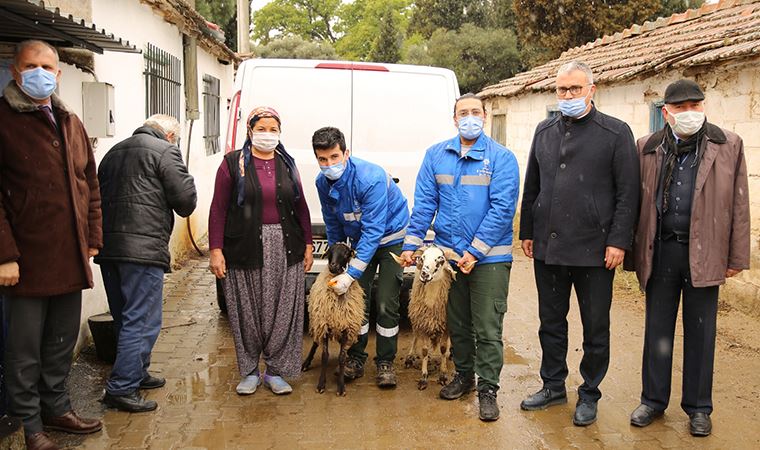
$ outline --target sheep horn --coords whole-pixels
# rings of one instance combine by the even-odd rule
[[[449,249],[445,249],[447,250],[444,250],[444,256],[445,256],[447,260],[458,261],[463,257],[459,255],[454,251]]]
[[[402,261],[400,257],[401,256],[399,256],[392,252],[389,252],[391,256],[397,264],[402,265]]]

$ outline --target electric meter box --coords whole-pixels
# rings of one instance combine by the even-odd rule
[[[83,108],[83,122],[89,137],[105,138],[115,136],[114,104],[114,88],[112,84],[101,82],[82,82]]]

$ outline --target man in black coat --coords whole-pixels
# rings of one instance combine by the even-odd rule
[[[189,174],[176,144],[179,133],[179,124],[175,118],[167,115],[153,115],[129,138],[114,146],[103,159],[98,170],[102,201],[104,246],[95,261],[100,265],[110,308],[118,335],[117,355],[106,388],[104,403],[111,407],[130,412],[152,411],[157,407],[157,402],[143,398],[138,390],[162,387],[166,380],[148,374],[151,352],[161,328],[163,275],[170,270],[170,256],[168,245],[174,223],[174,212],[183,217],[189,216],[195,209],[197,198],[193,177]]]
[[[521,409],[536,410],[567,402],[565,382],[568,372],[566,361],[568,338],[567,317],[571,287],[575,287],[583,328],[583,358],[579,368],[584,381],[578,390],[578,400],[573,421],[576,426],[586,426],[596,421],[597,405],[601,393],[598,387],[605,375],[609,364],[609,314],[615,268],[622,263],[625,252],[631,250],[634,225],[637,217],[639,189],[639,167],[633,134],[626,123],[598,111],[592,101],[595,90],[592,72],[586,64],[573,61],[560,68],[556,81],[556,90],[561,114],[540,123],[535,132],[528,163],[521,209],[520,236],[524,253],[534,260],[534,270],[538,292],[540,325],[539,336],[543,354],[540,372],[544,388],[522,401]]]

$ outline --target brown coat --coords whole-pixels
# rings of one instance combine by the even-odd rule
[[[4,90],[0,105],[0,213],[0,263],[17,261],[20,268],[20,279],[17,285],[4,289],[4,293],[15,296],[48,296],[69,293],[93,286],[87,248],[102,248],[102,232],[99,188],[94,157],[84,126],[76,115],[68,109],[55,94],[52,98],[53,110],[57,120],[58,130],[12,80]]]
[[[724,283],[726,269],[749,269],[750,226],[747,170],[742,139],[736,134],[708,123],[700,151],[703,156],[699,166],[695,182],[690,224],[689,261],[692,285],[696,287],[716,286]],[[654,249],[658,223],[656,202],[658,183],[664,155],[664,137],[665,129],[637,140],[639,154],[642,186],[638,226],[635,235],[632,257],[626,260],[626,270],[635,269],[641,287],[644,291],[652,273]]]

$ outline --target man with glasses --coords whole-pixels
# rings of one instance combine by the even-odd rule
[[[455,102],[454,119],[460,135],[428,148],[417,179],[414,206],[401,257],[405,266],[411,265],[413,251],[423,244],[423,240],[434,218],[435,245],[443,249],[452,249],[462,258],[455,262],[460,270],[450,288],[447,309],[447,319],[456,373],[454,379],[440,390],[440,397],[449,400],[457,399],[475,388],[475,373],[478,377],[477,386],[481,421],[494,421],[500,416],[496,399],[503,360],[502,325],[507,306],[508,285],[512,258],[512,221],[515,213],[519,187],[518,164],[513,153],[481,132],[486,114],[481,100],[473,94],[465,94]]]
[[[585,382],[578,388],[578,400],[573,420],[576,426],[587,426],[597,419],[597,403],[601,396],[599,386],[605,375],[609,364],[609,314],[615,268],[622,263],[625,252],[631,249],[639,195],[639,168],[633,134],[626,123],[598,111],[592,101],[595,91],[592,72],[586,64],[574,61],[560,67],[556,80],[556,90],[561,114],[541,122],[536,128],[528,162],[521,208],[520,237],[524,254],[534,260],[534,270],[538,294],[540,324],[539,337],[543,353],[540,374],[543,381],[543,388],[520,403],[523,410],[536,410],[567,402],[565,383],[568,372],[566,360],[568,341],[567,318],[571,288],[575,287],[583,329],[583,356],[579,370]]]

